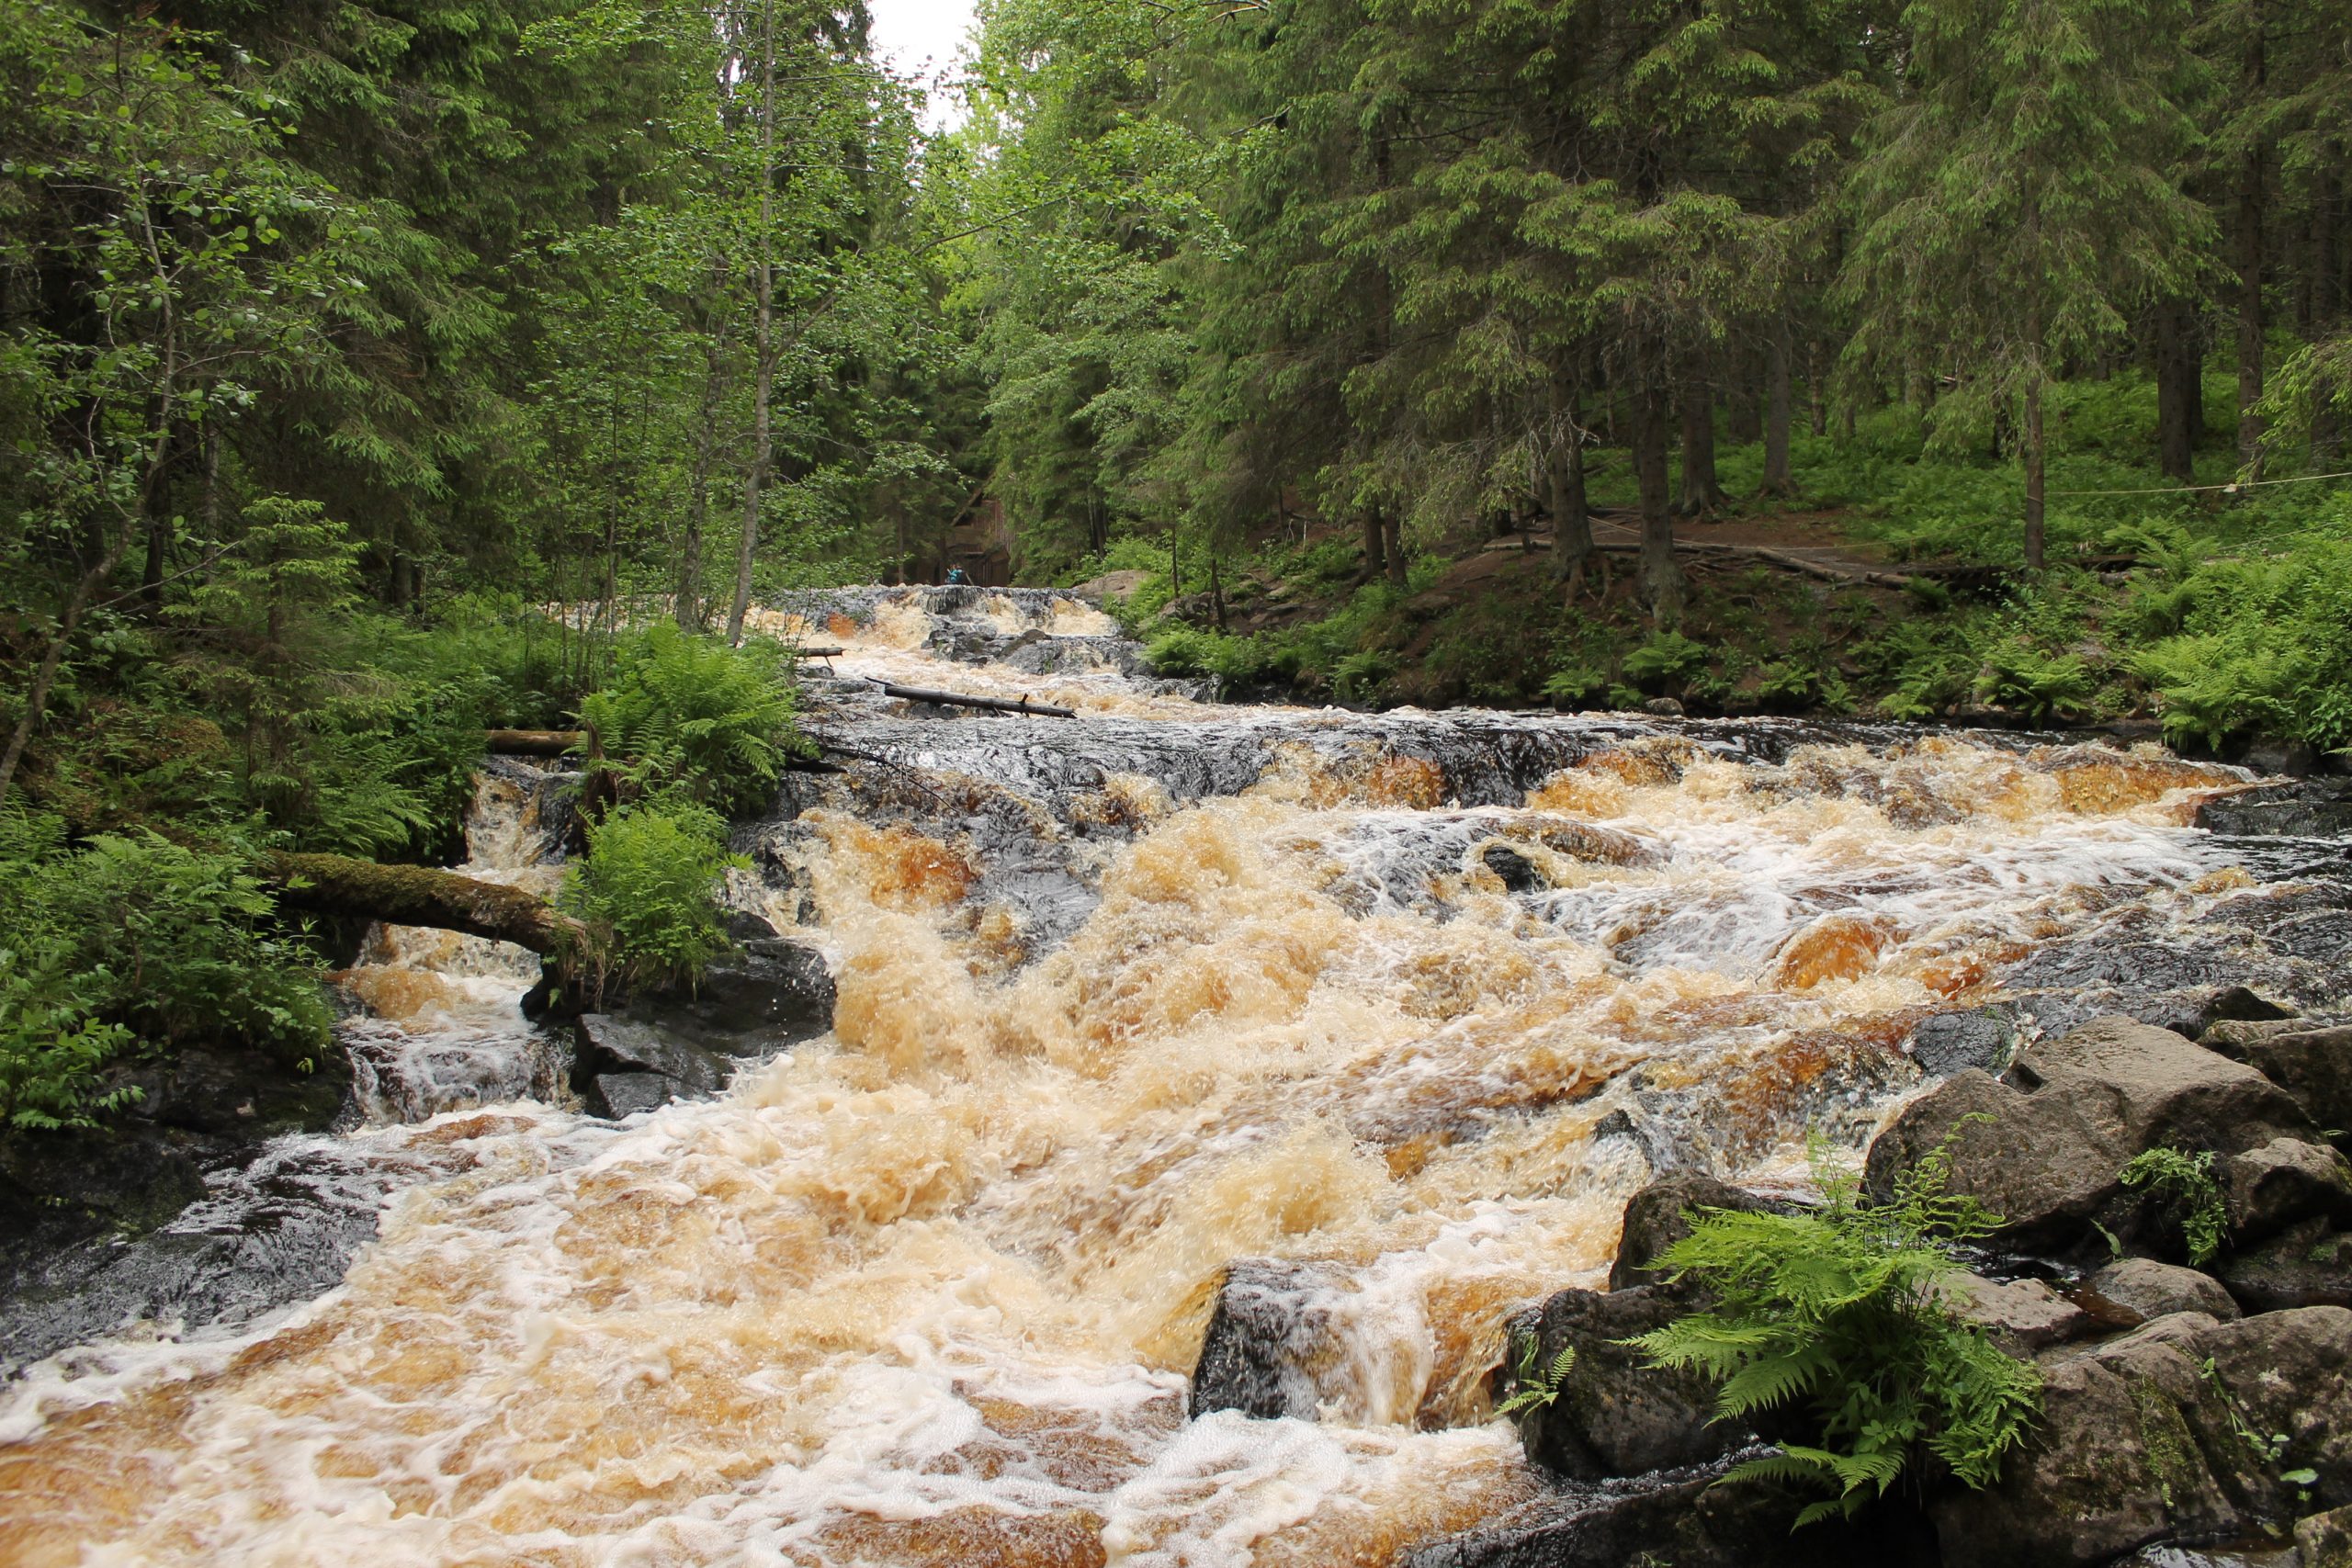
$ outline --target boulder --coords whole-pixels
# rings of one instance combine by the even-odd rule
[[[1574,1349],[1576,1358],[1550,1403],[1527,1411],[1521,1418],[1521,1437],[1531,1459],[1558,1474],[1582,1479],[1634,1475],[1666,1467],[1706,1462],[1756,1439],[1736,1423],[1715,1423],[1715,1388],[1697,1373],[1652,1369],[1642,1353],[1621,1341],[1662,1326],[1695,1305],[1690,1294],[1655,1285],[1602,1293],[1577,1289],[1556,1292],[1520,1325],[1536,1335],[1536,1365],[1548,1368],[1564,1349]]]
[[[1911,1055],[1924,1073],[1943,1077],[1971,1066],[1992,1074],[2006,1066],[2017,1046],[2019,1037],[2014,1016],[2006,1009],[1990,1007],[1933,1015],[1922,1021],[1914,1031],[1910,1043]]]
[[[2242,1247],[2266,1239],[2299,1223],[2322,1217],[2340,1224],[2352,1223],[2352,1170],[2340,1154],[2323,1145],[2283,1137],[2229,1157],[2221,1167],[2233,1246]]]
[[[2063,1297],[2044,1282],[2033,1279],[1998,1282],[1971,1272],[1956,1272],[1937,1282],[1936,1293],[1959,1318],[1979,1325],[1997,1347],[2014,1356],[2030,1357],[2038,1351],[2092,1335],[2099,1325],[2086,1310]]]
[[[1503,884],[1507,891],[1516,893],[1535,891],[1548,886],[1548,882],[1540,870],[1528,857],[1502,843],[1491,843],[1486,847],[1480,857],[1483,863]]]
[[[2300,1568],[2352,1568],[2352,1506],[2333,1509],[2302,1519],[2295,1526],[2294,1540],[2301,1560]]]
[[[634,1010],[633,1016],[660,1017],[696,1034],[705,1043],[731,1055],[756,1055],[819,1034],[831,1027],[836,988],[821,953],[806,945],[779,939],[753,939],[740,951],[711,964],[688,996],[666,998]]]
[[[1216,1410],[1235,1410],[1250,1416],[1316,1419],[1321,1397],[1316,1373],[1339,1357],[1329,1307],[1339,1282],[1329,1269],[1313,1264],[1268,1259],[1241,1259],[1229,1264],[1220,1282],[1203,1348],[1189,1384],[1189,1414],[1194,1417]]]
[[[2157,1540],[2227,1538],[2291,1516],[2303,1499],[2279,1474],[2306,1466],[2317,1474],[2309,1495],[2320,1507],[2352,1496],[2352,1314],[2321,1307],[2221,1324],[2199,1313],[2160,1317],[2130,1336],[2046,1364],[2041,1421],[2024,1450],[2009,1458],[1997,1484],[1980,1493],[1948,1487],[1929,1504],[1948,1568],[2088,1568]]]
[[[2195,825],[2213,833],[2245,836],[2340,837],[2352,833],[2352,788],[2342,780],[2305,779],[2243,790],[2208,799],[2196,807]]]
[[[2266,1033],[2234,1048],[2233,1052],[2290,1095],[2321,1128],[2339,1136],[2352,1127],[2352,1025]]]
[[[618,1121],[639,1111],[658,1109],[677,1097],[677,1081],[660,1074],[646,1072],[627,1072],[594,1075],[582,1099],[590,1114]]]
[[[705,1098],[722,1089],[732,1070],[731,1065],[658,1027],[607,1014],[584,1014],[577,1021],[576,1075],[587,1077],[621,1074],[658,1075],[672,1081],[680,1098]]]
[[[2327,1306],[2352,1307],[2352,1236],[2334,1230],[2323,1220],[2312,1220],[2291,1228],[2259,1247],[2226,1256],[2215,1270],[2223,1284],[2247,1312],[2260,1314],[2295,1308]]]
[[[2248,1047],[2282,1035],[2310,1032],[2312,1025],[2308,1020],[2296,1018],[2253,1021],[2225,1020],[2210,1024],[2198,1037],[2199,1043],[2237,1060],[2246,1061]]]
[[[2278,1021],[2295,1018],[2294,1009],[2267,998],[2241,984],[2223,987],[2212,991],[2199,1002],[2189,1037],[2199,1041],[2217,1025]]]
[[[2140,1258],[2120,1259],[2098,1270],[2086,1281],[2088,1290],[2101,1301],[2120,1310],[2120,1314],[2143,1322],[2179,1313],[2200,1313],[2226,1322],[2241,1315],[2236,1303],[2217,1279],[2194,1269]]]
[[[1625,1206],[1618,1251],[1608,1281],[1611,1292],[1656,1282],[1650,1263],[1690,1233],[1690,1212],[1712,1209],[1753,1212],[1775,1206],[1770,1201],[1702,1172],[1679,1172],[1656,1179],[1634,1195]]]
[[[2233,1152],[2312,1132],[2310,1121],[2284,1090],[2253,1069],[2164,1030],[2112,1016],[2082,1025],[2059,1040],[2041,1042],[2021,1054],[2005,1081],[1965,1068],[1910,1104],[1871,1146],[1864,1173],[1866,1190],[1883,1200],[1892,1195],[1896,1177],[1950,1140],[1952,1162],[1951,1190],[1975,1196],[2003,1218],[2000,1239],[2021,1248],[2067,1248],[2083,1242],[2094,1219],[2124,1224],[2138,1205],[2126,1202],[2117,1174],[2134,1155],[2157,1144]]]

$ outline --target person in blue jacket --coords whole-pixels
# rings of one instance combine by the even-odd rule
[[[946,573],[945,581],[946,585],[968,585],[969,580],[961,566],[951,566]]]

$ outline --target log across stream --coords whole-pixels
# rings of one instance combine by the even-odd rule
[[[2053,738],[1793,724],[1221,707],[1147,675],[1099,611],[1042,592],[865,589],[771,604],[755,625],[842,646],[837,678],[808,671],[810,723],[845,744],[838,773],[794,775],[767,817],[739,826],[738,911],[824,953],[839,994],[831,1032],[741,1068],[725,1092],[606,1122],[584,1114],[523,1054],[548,1046],[512,1010],[535,965],[478,939],[387,930],[348,977],[380,1080],[357,1127],[310,1151],[376,1183],[381,1224],[332,1291],[209,1327],[157,1310],[27,1369],[0,1413],[0,1560],[21,1563],[641,1563],[1267,1565],[1396,1562],[1542,1488],[1488,1393],[1509,1314],[1607,1269],[1626,1196],[1668,1168],[1786,1190],[1803,1184],[1808,1135],[1853,1151],[1929,1080],[1911,1044],[1924,1019],[1991,1008],[2030,1036],[2099,1012],[2187,1007],[2219,971],[2318,1009],[2341,965],[2341,858],[2199,831],[2198,802],[2245,785],[2234,771]],[[1186,1390],[1221,1280],[1246,1259],[1272,1260],[1294,1294],[1284,1416],[1190,1411]],[[1071,718],[909,711],[876,682],[1068,708]],[[550,876],[517,805],[511,852],[476,849],[479,875]],[[262,1198],[206,1222],[265,1225]]]

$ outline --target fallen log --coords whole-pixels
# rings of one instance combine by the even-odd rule
[[[991,711],[1069,718],[1077,716],[1075,710],[1049,705],[1031,703],[1025,699],[1009,699],[960,694],[936,690],[906,686],[888,682],[877,682],[885,694],[904,699]]]
[[[492,753],[554,757],[564,755],[585,746],[586,731],[580,730],[493,729],[484,731],[485,750]]]
[[[334,854],[281,852],[266,857],[260,869],[277,886],[281,906],[311,913],[377,919],[394,924],[435,928],[515,943],[545,956],[579,951],[586,928],[528,891],[432,867],[380,863]]]

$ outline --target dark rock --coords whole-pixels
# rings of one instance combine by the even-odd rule
[[[2018,1043],[2018,1032],[2014,1016],[2007,1008],[1992,1007],[1932,1015],[1917,1025],[1911,1039],[1911,1055],[1924,1072],[1942,1077],[1970,1067],[1995,1074],[2007,1066]]]
[[[689,996],[671,996],[631,1008],[632,1018],[650,1018],[689,1032],[710,1047],[737,1055],[757,1055],[822,1032],[831,1026],[835,998],[834,984],[821,954],[808,946],[778,939],[754,939],[740,953],[711,964]]]
[[[2352,1224],[2352,1172],[2340,1154],[2326,1145],[2280,1137],[2259,1147],[2230,1156],[2220,1168],[2233,1244],[2241,1247],[2267,1238],[2298,1223],[2316,1217]]]
[[[1625,1206],[1618,1252],[1609,1278],[1609,1290],[1615,1292],[1657,1282],[1647,1265],[1690,1234],[1689,1211],[1713,1209],[1754,1212],[1774,1207],[1768,1200],[1702,1172],[1680,1172],[1656,1179],[1634,1195]]]
[[[1500,879],[1509,892],[1518,893],[1532,892],[1549,885],[1534,863],[1525,856],[1503,844],[1494,842],[1485,849],[1480,858],[1486,866]]]
[[[657,1074],[673,1081],[682,1098],[707,1097],[722,1089],[733,1068],[709,1052],[682,1041],[660,1028],[607,1014],[585,1014],[578,1020],[575,1081],[607,1074]]]
[[[1767,1451],[1758,1449],[1728,1456],[1713,1463],[1595,1485],[1560,1487],[1485,1526],[1418,1549],[1405,1558],[1407,1568],[1935,1568],[1935,1540],[1923,1517],[1898,1496],[1852,1520],[1834,1519],[1795,1530],[1794,1515],[1811,1498],[1754,1482],[1721,1479],[1736,1463]]]
[[[2190,1038],[2202,1040],[2204,1033],[2216,1024],[2224,1022],[2244,1023],[2287,1020],[2296,1017],[2294,1010],[2264,997],[2242,984],[2222,987],[2201,1003]]]
[[[2248,1313],[2264,1314],[2288,1309],[2322,1306],[2352,1307],[2352,1236],[2331,1229],[2324,1220],[2313,1220],[2291,1228],[2259,1247],[2227,1255],[2215,1269],[2222,1283]]]
[[[2297,1032],[2280,1032],[2248,1040],[2237,1050],[2252,1066],[2285,1089],[2321,1127],[2339,1135],[2352,1125],[2352,1027],[2342,1026]]]
[[[1337,1359],[1329,1306],[1338,1283],[1329,1271],[1314,1265],[1244,1258],[1227,1266],[1189,1386],[1189,1414],[1195,1417],[1213,1411],[1234,1410],[1251,1416],[1315,1419],[1321,1396],[1316,1371]]]
[[[2292,1514],[2302,1500],[2280,1474],[2302,1467],[2315,1472],[2310,1497],[2324,1508],[2352,1495],[2352,1312],[2317,1307],[2221,1324],[2199,1313],[2157,1318],[2133,1335],[2044,1365],[2043,1416],[2026,1450],[2008,1460],[1998,1484],[1981,1493],[1949,1488],[1930,1505],[1949,1568],[2086,1568],[2157,1540],[2225,1539]],[[2277,1452],[2257,1451],[2248,1434],[2285,1438]]]
[[[2239,1307],[2220,1282],[2210,1275],[2184,1267],[2138,1258],[2117,1260],[2098,1271],[2086,1282],[2088,1290],[2102,1300],[2143,1322],[2179,1313],[2201,1313],[2224,1321],[2240,1316]]]
[[[725,931],[729,940],[740,945],[778,940],[781,934],[767,919],[754,912],[729,906],[725,912]]]
[[[2195,826],[2215,833],[2242,836],[2341,837],[2352,833],[2352,785],[2336,779],[2306,779],[2240,791],[2204,801],[2196,810]]]
[[[1705,1462],[1755,1439],[1754,1435],[1733,1423],[1715,1423],[1714,1385],[1695,1372],[1652,1369],[1641,1353],[1620,1341],[1658,1328],[1694,1306],[1689,1293],[1648,1286],[1604,1293],[1574,1289],[1555,1293],[1527,1325],[1536,1334],[1535,1365],[1548,1369],[1564,1349],[1574,1349],[1576,1358],[1550,1404],[1529,1410],[1521,1418],[1521,1435],[1531,1459],[1559,1474],[1583,1479],[1631,1475],[1666,1467]]]
[[[2352,1568],[2352,1506],[2335,1508],[2303,1519],[2295,1526],[2294,1540],[2300,1555],[2300,1568]]]
[[[2086,1022],[2060,1040],[2039,1043],[2021,1055],[2005,1082],[1966,1068],[1910,1105],[1871,1145],[1864,1175],[1867,1190],[1883,1200],[1892,1195],[1895,1177],[1951,1139],[1953,1191],[1974,1195],[2003,1218],[2002,1240],[2027,1248],[2075,1247],[2102,1213],[2116,1223],[2134,1205],[2122,1205],[2118,1172],[2133,1156],[2156,1144],[2232,1152],[2312,1131],[2309,1120],[2286,1093],[2257,1072],[2172,1033],[2121,1017]]]
[[[640,1111],[658,1109],[676,1098],[693,1098],[680,1093],[678,1081],[662,1074],[650,1072],[600,1073],[593,1078],[582,1099],[590,1113],[615,1121]]]
[[[1641,711],[1651,716],[1679,717],[1686,713],[1683,705],[1676,699],[1665,697],[1648,699],[1642,704]]]
[[[2245,1060],[2250,1047],[2282,1035],[2307,1032],[2312,1027],[2308,1021],[2298,1018],[2250,1021],[2224,1020],[2208,1024],[2197,1037],[2200,1044],[2237,1060]]]

